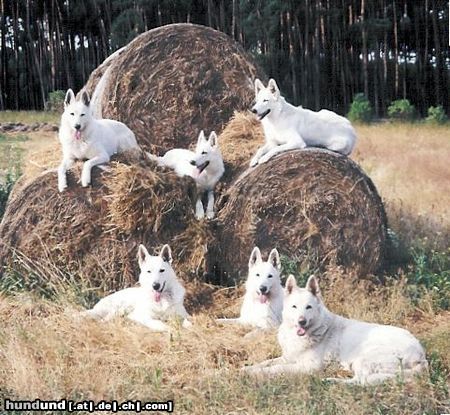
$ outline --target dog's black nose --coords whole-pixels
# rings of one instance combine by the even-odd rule
[[[159,290],[161,286],[160,283],[156,282],[155,281],[152,285],[153,289],[157,291],[158,290]]]
[[[191,165],[196,166],[196,161],[195,160],[191,160],[190,163]]]
[[[266,286],[262,285],[259,287],[260,292],[263,294],[265,294],[268,290]]]
[[[305,319],[300,319],[298,322],[298,324],[302,327],[306,326],[307,322],[307,320]]]
[[[73,127],[77,130],[80,130],[81,129],[81,125],[79,124],[77,124]]]
[[[254,108],[252,108],[251,111],[252,113],[257,114],[257,110]]]

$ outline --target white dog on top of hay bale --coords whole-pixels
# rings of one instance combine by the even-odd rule
[[[173,149],[166,152],[164,156],[158,157],[148,153],[147,154],[150,159],[156,161],[159,165],[168,167],[173,169],[178,176],[188,176],[194,179],[197,189],[196,214],[196,219],[202,219],[205,214],[202,199],[203,194],[207,191],[208,199],[206,213],[207,218],[212,219],[214,216],[214,188],[222,176],[225,170],[223,160],[216,133],[212,131],[207,140],[202,129],[198,137],[195,152],[185,149]]]
[[[250,162],[251,167],[264,163],[277,154],[285,151],[304,148],[308,146],[325,148],[348,156],[353,150],[356,140],[356,134],[349,120],[329,110],[314,111],[300,107],[296,107],[288,103],[281,95],[275,80],[271,79],[266,88],[259,79],[255,79],[255,98],[256,102],[252,109],[262,123],[265,137],[265,144],[257,152]]]
[[[140,269],[139,286],[124,289],[116,292],[100,300],[93,308],[82,313],[83,316],[99,320],[110,320],[117,316],[125,316],[131,320],[141,324],[154,331],[169,331],[169,326],[165,323],[171,318],[177,317],[183,320],[183,327],[191,326],[188,314],[183,305],[185,290],[178,280],[172,265],[172,254],[169,245],[164,245],[159,255],[151,256],[143,245],[139,245],[138,256]]]
[[[249,268],[248,275],[245,286],[246,290],[239,317],[237,318],[226,318],[218,319],[217,322],[228,323],[234,323],[244,325],[252,326],[258,329],[267,329],[279,327],[282,319],[283,301],[283,291],[280,278],[281,268],[281,262],[277,249],[273,249],[270,253],[267,261],[263,261],[259,247],[255,247],[252,252],[249,261]]]
[[[335,361],[345,369],[354,372],[353,378],[333,378],[328,380],[368,385],[379,383],[397,376],[408,378],[428,368],[424,350],[418,340],[408,331],[399,327],[369,323],[342,317],[329,311],[322,301],[318,283],[314,276],[309,277],[305,288],[298,288],[294,275],[290,275],[286,283],[284,299],[283,320],[278,332],[278,340],[282,350],[282,357],[268,360],[242,369],[254,375],[270,375],[308,373],[322,369],[326,364]]]
[[[109,162],[111,156],[120,152],[138,147],[134,133],[123,123],[108,119],[94,119],[92,112],[89,96],[84,90],[80,99],[76,100],[73,92],[70,88],[66,94],[64,104],[65,108],[61,118],[59,133],[59,139],[62,145],[63,159],[58,169],[58,188],[61,193],[67,186],[66,173],[75,160],[86,160],[83,166],[81,178],[82,187],[88,186],[91,181],[91,170],[93,166]]]

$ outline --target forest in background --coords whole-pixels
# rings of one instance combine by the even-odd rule
[[[422,116],[430,106],[441,105],[449,113],[450,66],[448,1],[441,0],[184,0],[0,0],[0,64],[0,110],[45,109],[50,91],[81,88],[91,73],[106,57],[144,31],[169,23],[188,22],[210,26],[231,36],[256,58],[267,74],[276,79],[287,98],[295,104],[314,109],[327,108],[346,114],[356,93],[364,93],[369,99],[378,117],[385,116],[388,105],[395,99],[408,98]]]

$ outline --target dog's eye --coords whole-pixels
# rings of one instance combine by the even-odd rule
[[[297,309],[297,306],[295,305],[293,305],[292,308]]]
[[[72,116],[76,115],[72,112],[72,113],[69,114]]]
[[[205,155],[208,153],[206,151],[201,151],[203,152],[200,154]]]
[[[306,308],[307,309],[312,309],[312,306],[311,305],[307,305]]]
[[[147,270],[148,274],[149,273],[153,272],[151,270]]]
[[[258,273],[255,275],[258,277],[261,275]]]
[[[265,103],[270,101],[268,99],[264,99],[263,102]]]
[[[159,272],[161,273],[165,271],[165,269],[160,269]]]
[[[273,278],[273,276],[274,275],[270,274],[269,273],[268,278]]]
[[[84,113],[80,115],[82,116],[82,117],[86,115]]]

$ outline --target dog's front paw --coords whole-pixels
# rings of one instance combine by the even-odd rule
[[[258,163],[258,159],[259,158],[253,157],[250,162],[250,167],[253,167],[257,165]]]
[[[271,156],[270,156],[264,155],[266,156],[262,156],[259,160],[259,164],[261,164],[266,163],[269,159],[270,161]]]
[[[203,209],[197,209],[195,215],[197,220],[199,220],[203,219],[205,215]]]
[[[83,180],[82,178],[81,183],[82,187],[88,187],[90,184],[90,180]]]
[[[214,217],[214,211],[207,211],[206,215],[208,219],[213,219]]]
[[[67,182],[59,182],[58,185],[58,190],[60,193],[64,191],[67,187]]]
[[[91,179],[90,174],[89,172],[85,172],[83,171],[81,178],[81,183],[82,187],[88,187],[90,185]]]
[[[240,371],[246,373],[250,375],[256,375],[261,373],[261,369],[255,366],[245,366],[241,368]]]
[[[187,319],[184,319],[183,324],[182,322],[182,327],[186,329],[191,328],[193,324],[192,323],[192,322]]]

